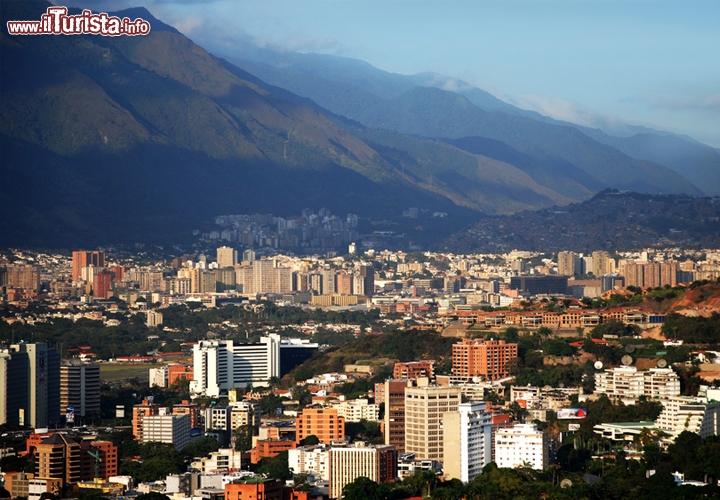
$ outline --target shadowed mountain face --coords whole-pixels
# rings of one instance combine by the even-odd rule
[[[483,214],[503,214],[578,201],[607,186],[638,189],[693,192],[693,187],[678,175],[653,163],[637,161],[572,129],[559,126],[565,135],[554,135],[532,119],[481,110],[464,97],[437,89],[422,89],[396,74],[391,86],[381,79],[362,80],[368,65],[352,63],[337,74],[352,74],[368,88],[359,107],[364,116],[327,111],[315,102],[276,87],[210,54],[141,8],[120,15],[149,20],[154,28],[148,36],[106,38],[97,36],[9,36],[5,30],[5,20],[39,19],[49,4],[42,2],[5,2],[1,4],[0,67],[0,145],[2,153],[0,194],[5,202],[5,215],[0,221],[0,243],[68,247],[126,241],[167,242],[190,237],[191,231],[223,213],[269,212],[293,216],[306,207],[326,207],[336,213],[393,219],[412,206],[451,214],[437,231],[454,231]],[[337,103],[354,103],[354,94],[335,98]],[[388,96],[375,95],[383,87]]]

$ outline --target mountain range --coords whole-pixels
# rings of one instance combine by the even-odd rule
[[[607,187],[653,193],[720,194],[720,157],[718,151],[687,139],[646,130],[622,137],[554,121],[511,106],[478,89],[443,90],[443,78],[436,75],[403,76],[383,72],[361,61],[308,54],[280,54],[257,49],[219,59],[140,7],[115,14],[149,20],[153,28],[148,36],[106,38],[97,36],[8,36],[6,20],[39,19],[49,4],[38,1],[0,3],[0,72],[0,133],[3,216],[0,220],[0,245],[75,247],[131,241],[160,243],[190,238],[192,229],[205,225],[218,214],[267,212],[290,217],[306,207],[401,221],[403,210],[413,206],[449,215],[427,237],[438,239],[486,215],[505,214],[586,200]],[[422,231],[422,225],[412,220],[407,231]]]

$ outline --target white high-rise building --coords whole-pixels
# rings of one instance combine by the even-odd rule
[[[204,394],[208,396],[219,396],[221,392],[226,393],[229,389],[246,387],[249,383],[255,386],[265,386],[270,378],[280,376],[280,336],[276,334],[271,334],[267,337],[260,338],[260,344],[236,344],[232,341],[206,340],[201,341],[193,347],[193,357],[194,379],[190,385],[191,392],[195,394]]]
[[[486,402],[481,402],[460,403],[456,412],[445,413],[443,416],[444,450],[443,468],[445,477],[449,479],[456,478],[465,483],[471,481],[480,474],[485,466],[492,461],[492,418],[490,413],[486,411]]]
[[[397,477],[397,452],[394,446],[380,445],[369,445],[360,442],[345,446],[333,446],[330,450],[330,498],[342,498],[342,491],[345,486],[362,476],[366,477],[378,483],[395,481]]]
[[[549,448],[547,436],[534,425],[530,424],[517,424],[511,427],[501,428],[496,431],[495,438],[495,461],[498,467],[505,468],[514,468],[529,465],[532,469],[542,470],[549,465]]]

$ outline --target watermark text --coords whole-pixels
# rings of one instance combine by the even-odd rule
[[[126,36],[147,35],[150,31],[151,27],[149,22],[139,18],[131,21],[128,17],[121,18],[103,13],[94,14],[89,10],[83,10],[81,14],[69,15],[66,7],[58,6],[47,7],[46,13],[42,15],[40,21],[7,21],[7,30],[10,35],[74,35],[87,34],[107,36]]]

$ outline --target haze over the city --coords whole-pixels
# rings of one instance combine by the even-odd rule
[[[513,104],[556,118],[591,126],[609,127],[617,120],[688,135],[711,146],[720,147],[720,67],[713,62],[720,46],[720,32],[717,28],[720,4],[710,1],[478,1],[328,1],[306,0],[255,2],[246,1],[140,0],[73,0],[62,4],[102,10],[115,10],[144,4],[153,14],[217,55],[232,55],[234,47],[241,42],[291,51],[324,53],[360,59],[387,71],[409,74],[430,71],[469,82]]]

